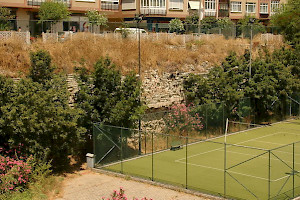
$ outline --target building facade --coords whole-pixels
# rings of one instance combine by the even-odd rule
[[[64,31],[75,27],[76,30],[83,30],[87,20],[84,13],[88,10],[93,9],[107,14],[110,22],[132,21],[136,14],[144,14],[144,21],[150,24],[157,23],[157,24],[169,22],[171,19],[176,18],[184,19],[192,12],[198,13],[200,7],[200,13],[205,17],[212,16],[217,18],[228,17],[235,21],[242,18],[246,15],[250,15],[261,20],[269,20],[274,11],[279,8],[279,4],[284,0],[273,0],[200,0],[201,2],[200,6],[198,0],[57,0],[65,3],[68,7],[72,14],[68,22],[56,25],[60,29],[57,31]],[[36,29],[42,29],[37,24],[39,7],[45,0],[0,0],[0,6],[11,8],[16,18],[16,22],[15,26],[24,30],[30,30],[32,32],[38,32],[42,30],[34,30]],[[158,27],[147,27],[148,29],[152,30]]]

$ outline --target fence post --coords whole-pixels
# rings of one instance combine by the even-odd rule
[[[207,114],[207,108],[208,104],[203,105],[205,106],[205,117],[206,115],[205,119],[205,123],[206,127],[205,132],[206,140],[208,138],[207,133],[208,123],[207,125],[208,121],[207,123],[208,119]]]
[[[268,150],[268,155],[269,153],[268,160],[268,199],[270,199],[271,195],[270,191],[271,193],[271,179],[270,181],[271,177],[271,169],[270,171],[271,167],[271,150]]]
[[[154,157],[153,150],[153,141],[154,143],[153,139],[154,141],[153,132],[152,130],[152,182],[154,179],[154,164],[153,161],[154,163],[153,155]]]
[[[226,143],[224,143],[224,184],[223,182],[224,186],[224,198],[226,198],[226,175],[227,171],[226,170],[227,166],[226,165],[227,161],[226,148]]]
[[[295,197],[295,144],[294,142],[292,148],[293,146],[293,197]]]
[[[123,134],[122,131],[123,133],[122,129],[123,130],[121,127],[121,172],[123,175]]]
[[[186,137],[186,189],[188,189],[188,137]]]

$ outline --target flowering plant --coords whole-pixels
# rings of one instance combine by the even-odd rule
[[[26,162],[31,160],[31,157],[29,158],[25,157],[27,156],[22,155],[20,150],[22,145],[19,145],[19,146],[13,149],[6,149],[2,147],[0,149],[0,154],[1,152],[0,159],[0,193],[3,193],[11,191],[17,191],[23,188],[27,183],[29,179],[29,175],[31,172],[31,166]]]
[[[108,198],[102,197],[102,200],[128,200],[128,199],[125,194],[125,190],[121,187],[118,193],[117,189],[116,191],[115,189],[111,195],[111,198]],[[140,200],[152,200],[151,198],[149,199],[145,197]],[[140,199],[134,198],[132,199],[134,200],[138,200]]]
[[[165,118],[166,123],[168,131],[179,131],[181,136],[185,132],[190,131],[194,132],[195,131],[199,131],[203,129],[203,126],[201,122],[202,118],[202,117],[199,116],[199,113],[193,113],[192,110],[192,106],[187,106],[183,104],[179,104],[171,107],[169,115]]]

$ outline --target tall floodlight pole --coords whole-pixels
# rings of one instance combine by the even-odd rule
[[[250,52],[249,67],[249,79],[251,78],[251,74],[252,60],[252,48],[253,32],[253,24],[255,20],[254,18],[250,18],[249,21],[250,25],[251,23],[250,28]]]
[[[138,67],[139,81],[141,81],[141,49],[140,32],[140,23],[142,20],[142,16],[140,15],[135,15],[134,21],[135,20],[137,24],[136,27],[138,28],[136,29],[138,32]],[[140,127],[138,127],[139,133],[139,154],[141,154],[141,120],[139,116],[138,126]],[[139,93],[139,102],[141,102],[141,97]]]

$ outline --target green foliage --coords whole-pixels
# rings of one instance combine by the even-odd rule
[[[3,7],[0,6],[0,31],[6,31],[10,29],[10,25],[9,20],[14,18],[16,16],[12,15],[11,14],[11,10],[7,8]]]
[[[88,18],[90,24],[92,25],[96,25],[105,26],[107,24],[108,20],[105,14],[100,14],[99,11],[95,10],[89,10],[86,14],[86,15]]]
[[[54,67],[52,66],[51,65],[51,58],[50,53],[44,50],[39,50],[36,52],[31,52],[30,55],[31,61],[31,65],[29,77],[34,81],[36,82],[43,83],[46,81],[50,80],[52,78],[53,74]]]
[[[194,14],[187,16],[185,20],[185,24],[191,25],[195,25],[198,24],[199,18],[198,14],[195,14],[194,12]]]
[[[0,117],[0,136],[5,139],[2,143],[8,143],[13,146],[23,143],[25,153],[36,155],[38,158],[42,158],[46,161],[53,160],[53,167],[56,169],[68,165],[68,155],[75,151],[81,141],[81,136],[85,131],[85,129],[78,127],[77,120],[81,112],[79,109],[73,109],[68,106],[69,94],[67,90],[66,82],[63,78],[56,77],[41,84],[30,79],[24,79],[15,84],[8,80],[6,84],[0,85],[1,89],[10,90],[11,87],[13,91],[4,97],[6,103],[0,107],[1,116]]]
[[[39,9],[39,13],[38,14],[40,19],[40,23],[42,21],[52,20],[50,21],[56,22],[64,19],[68,19],[70,15],[70,11],[69,13],[67,6],[63,3],[58,1],[54,1],[50,0],[52,1],[46,1],[42,3]]]
[[[203,104],[213,102],[219,102],[224,101],[227,109],[229,107],[228,114],[238,103],[239,99],[246,97],[250,97],[252,101],[256,102],[254,110],[257,116],[266,119],[269,115],[269,110],[273,110],[272,105],[279,99],[283,101],[287,100],[287,96],[300,91],[299,75],[295,73],[299,68],[295,69],[295,66],[291,64],[298,62],[295,55],[296,51],[285,49],[283,49],[270,55],[266,51],[266,55],[256,59],[252,63],[252,77],[249,76],[249,52],[246,52],[242,57],[237,57],[235,53],[231,53],[225,60],[220,67],[216,67],[211,70],[207,77],[203,77],[198,75],[191,75],[184,83],[185,92],[188,102],[192,102],[196,104]],[[280,53],[281,57],[277,57]]]
[[[243,37],[250,37],[251,31],[252,28],[252,36],[253,36],[259,33],[265,33],[266,31],[266,30],[265,26],[256,19],[250,16],[244,16],[244,18],[240,19],[237,24],[237,30],[242,36]],[[254,21],[255,22],[251,23],[250,22],[252,18]]]
[[[274,26],[278,26],[282,31],[286,39],[295,45],[300,43],[300,14],[299,16],[300,10],[300,0],[288,0],[288,2],[282,6],[282,7],[276,14],[271,17],[271,21]]]
[[[137,76],[133,72],[122,78],[120,71],[116,70],[116,66],[112,64],[110,58],[101,58],[94,66],[94,71],[91,76],[87,77],[81,75],[80,85],[80,89],[76,96],[77,107],[84,110],[85,114],[80,119],[81,125],[87,128],[87,130],[92,130],[92,122],[98,122],[100,121],[107,124],[131,128],[136,126],[136,122],[139,116],[143,111],[143,106],[139,99],[141,90],[141,84]]]
[[[218,20],[214,17],[206,17],[202,20],[201,21],[201,29],[211,29],[216,27],[219,25],[217,24]]]
[[[222,18],[221,18],[217,20],[217,23],[218,27],[223,29],[226,28],[232,28],[232,27],[234,24],[231,20],[230,18],[226,17]]]
[[[127,28],[129,27],[127,23],[122,23],[121,30],[121,34],[122,38],[127,38],[129,36],[130,32]]]
[[[184,27],[183,23],[180,19],[176,18],[174,19],[172,19],[169,23],[169,30],[170,32],[174,32],[178,33],[182,31],[184,31]]]

